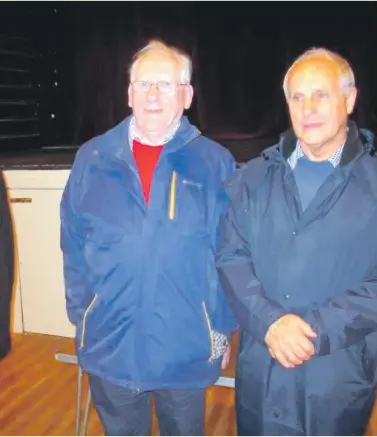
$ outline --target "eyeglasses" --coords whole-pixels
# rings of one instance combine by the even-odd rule
[[[173,93],[179,85],[180,86],[184,86],[188,84],[182,83],[176,83],[165,81],[159,81],[155,82],[149,81],[133,81],[132,85],[135,91],[144,92],[148,92],[153,84],[157,86],[158,91],[162,93]]]

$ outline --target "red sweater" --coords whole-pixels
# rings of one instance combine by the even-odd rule
[[[136,140],[133,140],[133,151],[136,163],[138,168],[145,200],[148,205],[149,202],[150,190],[152,182],[155,169],[162,150],[163,146],[152,146],[146,145],[141,143]]]

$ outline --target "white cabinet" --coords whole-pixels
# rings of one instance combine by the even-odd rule
[[[13,215],[16,238],[18,263],[18,284],[15,295],[14,312],[14,330],[19,331],[20,322],[24,332],[47,334],[69,337],[73,337],[75,330],[67,318],[65,302],[62,257],[60,249],[60,227],[59,210],[60,202],[64,187],[69,174],[67,170],[11,170],[5,172],[9,193],[9,198]]]

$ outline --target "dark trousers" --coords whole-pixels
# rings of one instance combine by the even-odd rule
[[[199,436],[204,435],[204,421],[205,389],[181,390],[158,390],[151,392],[137,392],[117,386],[92,375],[89,375],[89,382],[95,407],[105,431],[105,435],[127,436],[138,435],[149,435],[151,423],[151,401],[153,396],[159,425],[160,435],[171,436]]]

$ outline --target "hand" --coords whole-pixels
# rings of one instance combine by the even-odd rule
[[[228,366],[230,360],[231,350],[231,346],[229,343],[224,354],[222,358],[222,361],[221,368],[224,369]]]
[[[318,336],[312,329],[302,318],[293,314],[287,314],[279,319],[270,326],[265,337],[265,342],[272,357],[278,361],[283,366],[287,368],[291,368],[304,363],[304,361],[309,360],[315,352],[314,346],[310,338],[314,338]]]

